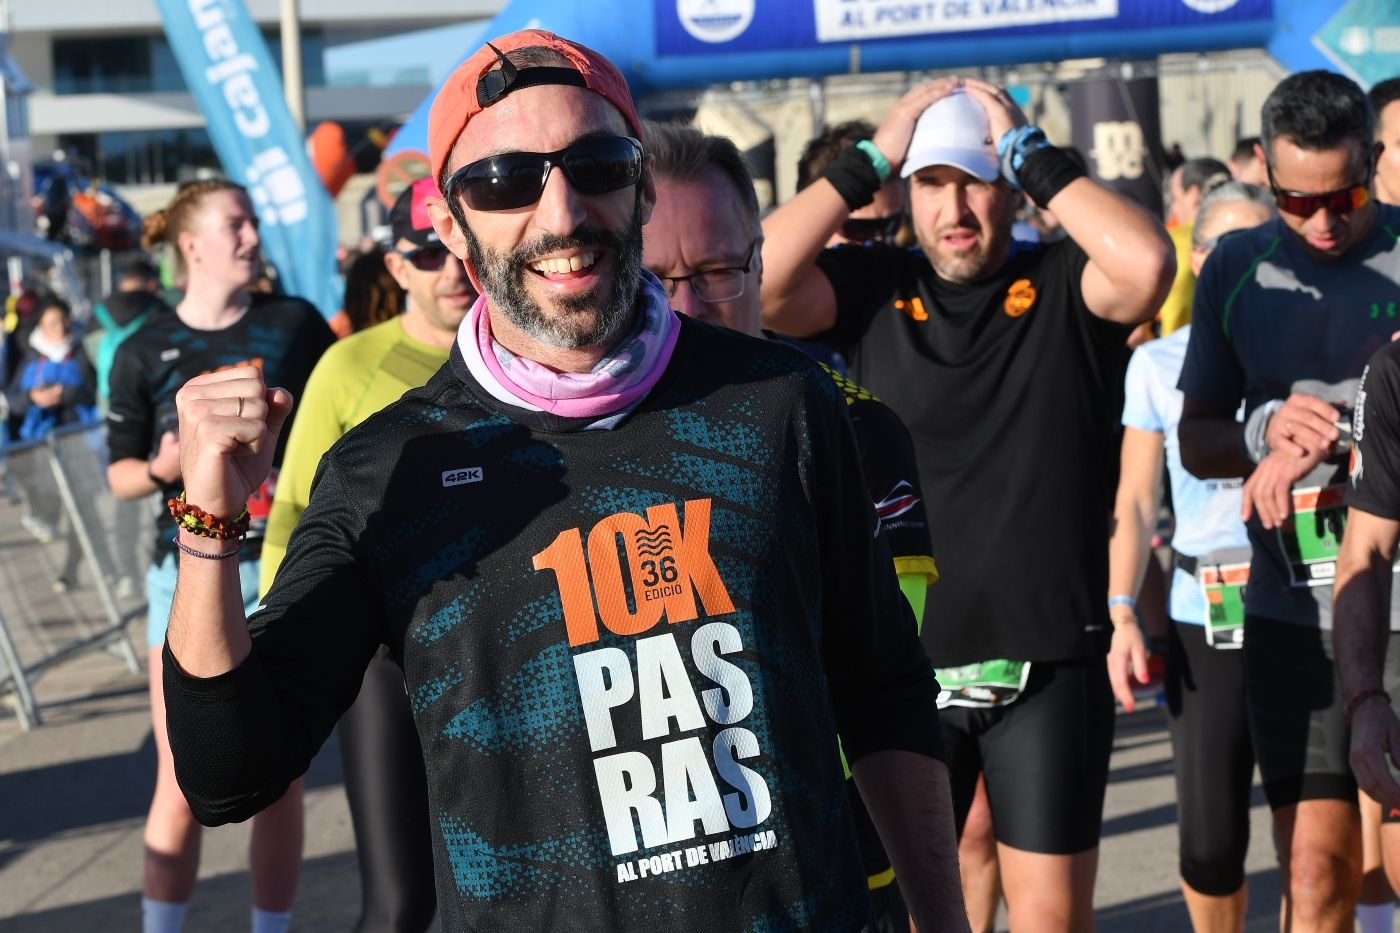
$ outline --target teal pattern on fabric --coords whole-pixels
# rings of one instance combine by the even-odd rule
[[[406,605],[427,591],[433,583],[448,576],[454,569],[475,559],[482,551],[486,542],[486,532],[480,528],[473,528],[466,531],[452,544],[428,558],[425,562],[399,580],[391,584],[385,593],[386,604],[392,608]],[[423,524],[433,522],[433,516],[424,516]]]
[[[451,690],[463,682],[465,678],[459,667],[453,664],[444,674],[426,680],[411,694],[411,705],[415,716],[427,710]]]
[[[492,754],[509,754],[524,748],[538,753],[542,748],[567,742],[583,727],[583,714],[578,695],[571,656],[566,646],[555,643],[523,665],[494,692],[475,701],[445,725],[443,735],[461,740],[481,752]]]
[[[596,833],[577,833],[526,844],[496,847],[454,817],[441,817],[439,823],[449,856],[455,885],[462,894],[481,900],[493,900],[534,890],[590,890],[594,882],[588,872],[606,871],[611,862],[605,837]],[[575,872],[552,869],[551,865],[583,869]]]

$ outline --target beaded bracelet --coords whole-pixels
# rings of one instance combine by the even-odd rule
[[[1362,690],[1347,701],[1344,708],[1345,722],[1350,726],[1354,712],[1364,702],[1376,697],[1384,698],[1389,705],[1390,701],[1389,693],[1380,688],[1368,688]]]
[[[186,502],[186,494],[183,490],[178,497],[167,500],[167,507],[177,527],[196,535],[222,540],[240,538],[246,534],[249,528],[250,516],[246,507],[233,519],[221,519],[202,509]]]
[[[228,551],[211,553],[198,550],[187,545],[180,541],[178,534],[171,540],[181,552],[197,558],[217,561],[236,556],[243,549],[241,544]]]

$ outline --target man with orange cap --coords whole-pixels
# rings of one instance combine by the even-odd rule
[[[250,620],[235,597],[238,511],[261,475],[292,400],[247,368],[193,379],[179,394],[185,498],[178,508],[181,578],[167,644],[166,691],[177,770],[195,813],[209,823],[247,818],[300,774],[356,691],[366,664],[382,642],[402,667],[427,768],[440,917],[444,929],[694,930],[764,928],[859,931],[869,913],[836,746],[837,732],[922,930],[965,930],[933,675],[867,495],[842,397],[825,373],[797,352],[676,315],[658,279],[641,269],[641,231],[656,194],[632,99],[618,70],[598,53],[543,31],[523,31],[489,43],[448,78],[430,114],[430,162],[444,199],[430,204],[433,226],[482,294],[461,325],[446,368],[350,432],[327,453],[277,579]]]

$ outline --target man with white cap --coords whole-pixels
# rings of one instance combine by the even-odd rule
[[[428,204],[434,228],[482,293],[460,326],[446,365],[426,383],[354,428],[327,452],[276,579],[251,621],[236,600],[236,515],[291,405],[250,367],[193,379],[179,392],[184,480],[181,576],[165,652],[173,757],[192,810],[209,823],[247,818],[303,770],[355,693],[380,643],[402,667],[425,763],[440,921],[444,930],[610,931],[783,929],[854,933],[866,924],[868,901],[837,752],[837,732],[921,930],[965,930],[934,678],[867,493],[841,391],[817,365],[794,350],[675,315],[657,278],[641,269],[641,231],[656,198],[639,119],[620,71],[597,52],[541,30],[524,30],[493,41],[466,60],[444,83],[430,112],[430,161],[443,198]]]
[[[1011,925],[1016,931],[1088,929],[1113,721],[1113,694],[1130,699],[1127,682],[1110,685],[1104,651],[1128,653],[1140,678],[1146,663],[1130,594],[1107,594],[1106,544],[1114,484],[1113,441],[1127,334],[1157,309],[1175,273],[1171,247],[1160,225],[1137,206],[1094,182],[1025,118],[1002,88],[954,76],[919,85],[896,103],[874,136],[832,162],[823,176],[765,220],[763,304],[766,325],[782,333],[825,341],[851,361],[852,374],[899,414],[914,436],[941,583],[929,591],[923,638],[945,690],[940,700],[958,818],[966,813],[979,772],[985,772]],[[828,236],[895,171],[910,180],[909,203],[921,252],[876,245],[824,249]],[[1062,220],[1068,239],[1040,247],[1012,242],[1011,229],[1022,191]]]

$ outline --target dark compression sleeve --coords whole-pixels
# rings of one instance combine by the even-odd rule
[[[873,507],[866,489],[852,429],[834,383],[828,383],[829,399],[812,401],[812,441],[817,454],[818,483],[816,493],[823,585],[823,652],[840,735],[849,761],[853,766],[864,754],[885,749],[903,749],[943,760],[942,732],[936,705],[939,685],[920,641],[914,616],[900,589],[884,533],[880,535]]]
[[[347,495],[330,455],[322,461],[308,507],[290,541],[283,572],[250,622],[253,651],[240,667],[214,678],[194,678],[181,671],[167,643],[164,652],[164,685],[169,735],[178,782],[199,822],[209,825],[245,820],[276,800],[305,770],[359,690],[364,670],[381,642],[380,599],[354,550],[363,512]]]

